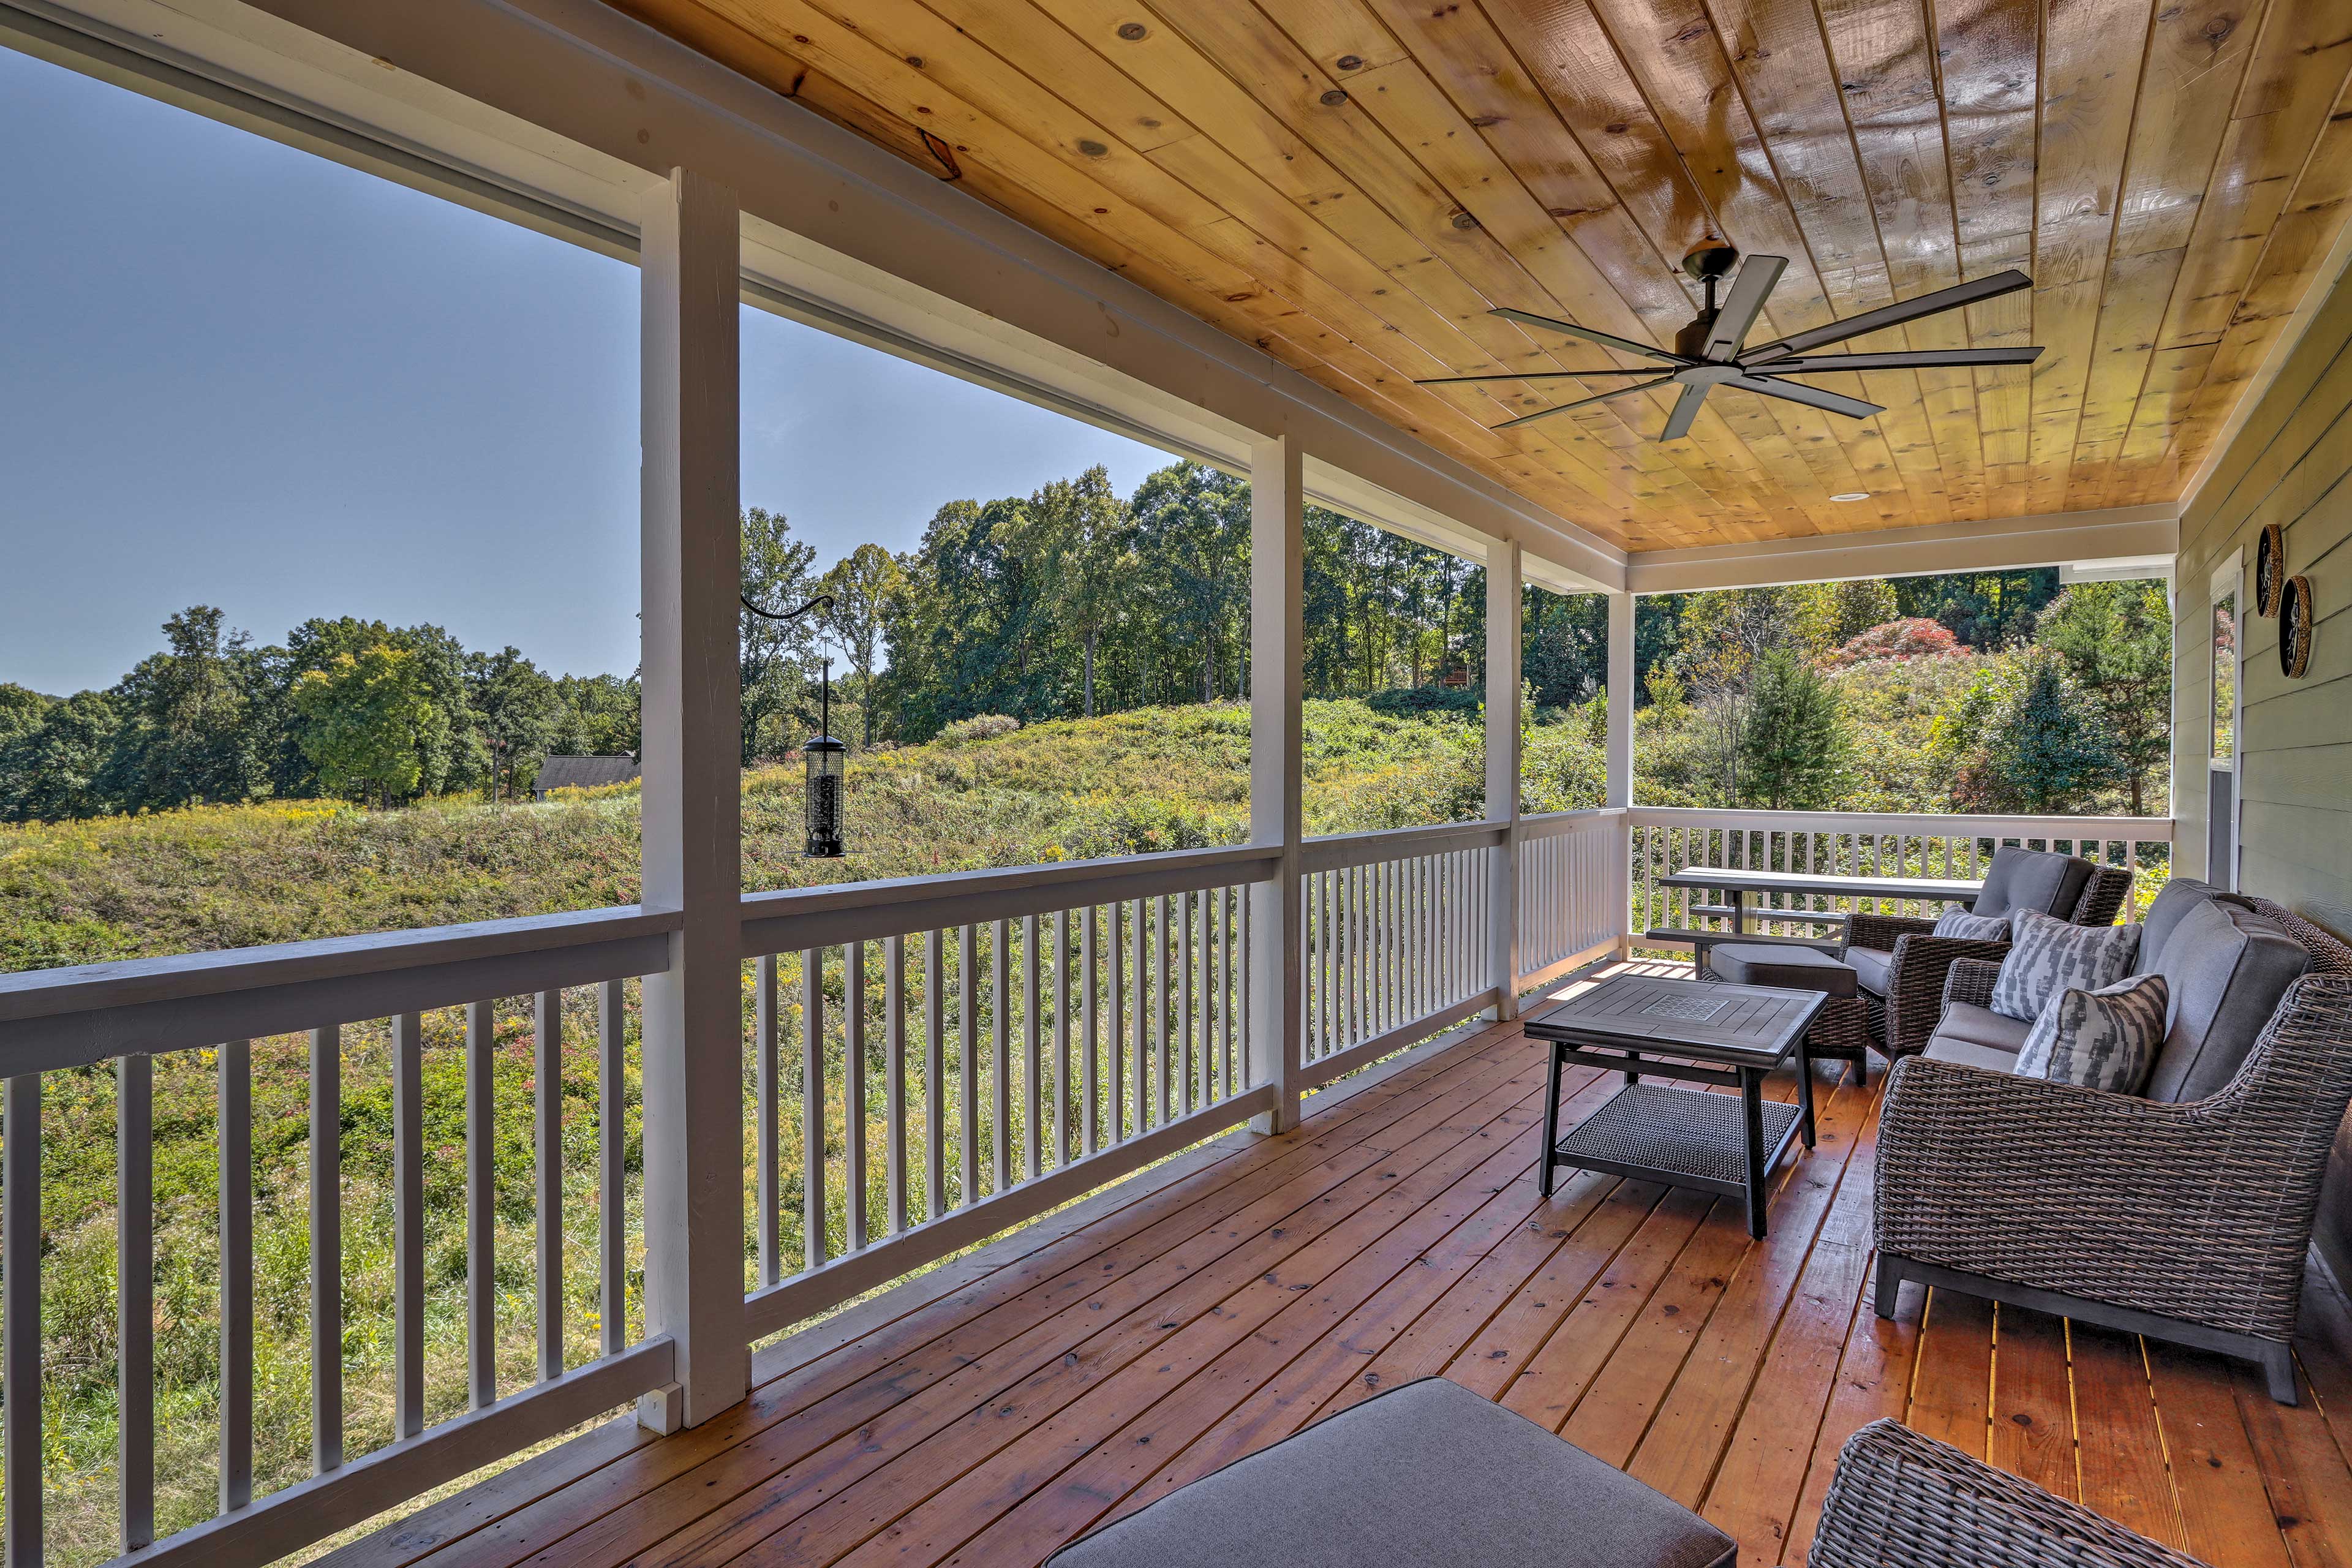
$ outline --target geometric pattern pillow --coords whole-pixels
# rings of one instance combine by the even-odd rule
[[[2128,975],[2138,951],[2139,926],[2081,927],[2038,911],[2020,910],[2011,918],[2011,951],[2002,962],[1990,994],[1990,1010],[2018,1021],[2037,1020],[2049,1001],[2062,990],[2100,991]]]
[[[2007,915],[1982,917],[1974,915],[1964,909],[1951,909],[1942,913],[1936,921],[1932,935],[1976,941],[2007,941],[2010,935],[2010,921]]]
[[[2096,991],[2065,988],[2052,998],[2033,1023],[2012,1070],[2015,1075],[2074,1084],[2116,1093],[2138,1094],[2146,1084],[2164,1043],[2168,986],[2162,973],[2150,973]]]

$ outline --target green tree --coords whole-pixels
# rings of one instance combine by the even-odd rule
[[[386,806],[415,798],[425,775],[424,758],[417,740],[435,712],[421,658],[414,652],[378,643],[353,653],[338,653],[326,668],[306,671],[295,683],[292,701],[306,721],[303,743],[323,786],[334,795]]]
[[[225,632],[223,613],[215,607],[196,605],[163,623],[169,647],[142,661],[116,688],[117,707],[127,721],[110,759],[110,793],[129,806],[164,808],[192,804],[243,801],[267,792],[267,768],[247,723],[247,702],[237,673],[249,639]]]
[[[800,709],[822,628],[814,613],[788,622],[772,620],[739,609],[739,675],[741,698],[741,760],[747,764],[764,752],[781,752],[790,744],[788,719]],[[741,513],[741,594],[771,612],[791,611],[815,595],[812,574],[815,547],[793,538],[786,516],[753,507]]]
[[[1153,473],[1140,486],[1132,502],[1139,547],[1164,593],[1164,614],[1187,651],[1202,701],[1240,692],[1244,658],[1225,657],[1227,650],[1245,641],[1251,496],[1247,481],[1188,460]]]
[[[2042,612],[2036,628],[2036,645],[2057,653],[2074,684],[2096,710],[2107,752],[2123,775],[2131,816],[2146,815],[2149,783],[2168,763],[2172,685],[2170,611],[2161,581],[2086,583],[2072,585]]]
[[[904,572],[891,553],[877,543],[861,544],[826,573],[818,584],[820,592],[830,596],[834,603],[824,612],[825,635],[844,655],[857,678],[862,729],[861,745],[870,746],[874,741],[874,682],[884,643],[886,619],[891,598],[903,590]]]
[[[563,710],[551,750],[571,754],[634,755],[641,746],[640,685],[636,678],[608,675],[583,677],[569,675],[556,678],[555,686]]]
[[[2049,650],[2028,647],[2012,650],[1979,671],[1951,711],[1935,724],[1937,760],[1959,809],[2055,816],[2081,808],[2106,779],[2115,763],[2098,737],[2096,712],[2074,687],[2062,658]]]
[[[1739,744],[1743,802],[1774,810],[1820,810],[1838,804],[1846,773],[1849,744],[1839,693],[1832,682],[1785,647],[1767,650],[1753,667]]]
[[[466,657],[469,707],[491,761],[491,793],[511,800],[526,788],[554,743],[566,713],[557,685],[510,645],[496,655],[471,654]]]
[[[1860,634],[1900,617],[1900,603],[1893,584],[1886,580],[1867,578],[1803,585],[1794,591],[1794,633],[1807,658],[1819,660]]]
[[[1136,571],[1132,513],[1111,489],[1106,468],[1097,465],[1073,481],[1056,481],[1037,492],[1032,502],[1054,570],[1051,585],[1052,611],[1065,630],[1077,640],[1081,653],[1082,712],[1088,719],[1096,714],[1096,672],[1101,639],[1126,606]]]
[[[294,700],[295,689],[310,672],[332,672],[345,656],[355,658],[372,647],[387,647],[410,655],[410,668],[425,702],[412,737],[419,772],[410,795],[441,795],[485,788],[490,781],[490,753],[471,710],[463,647],[448,632],[430,624],[394,628],[383,622],[344,617],[307,620],[289,633],[283,657],[270,659],[283,686],[288,735],[304,770],[301,793],[317,786],[331,794],[342,794],[319,775],[307,730],[310,721]]]
[[[106,793],[106,778],[122,724],[113,699],[104,692],[86,691],[47,705],[37,722],[0,746],[0,818],[50,821],[92,816],[118,808],[119,803]]]

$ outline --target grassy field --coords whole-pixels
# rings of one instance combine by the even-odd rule
[[[532,805],[444,802],[383,814],[326,802],[274,803],[0,830],[0,967],[16,970],[624,903],[636,897],[637,798],[626,788]],[[1247,710],[1230,704],[1134,712],[869,753],[851,764],[851,856],[832,864],[802,860],[798,769],[757,770],[744,776],[744,884],[750,890],[1238,842],[1247,830]],[[113,1554],[115,1283],[114,1083],[111,1067],[47,1074],[44,1145],[46,1406],[51,1562],[73,1568]],[[159,1527],[176,1529],[209,1516],[217,1482],[218,1155],[215,1052],[179,1052],[154,1063]],[[257,1494],[308,1474],[308,1039],[291,1037],[253,1042]],[[1483,751],[1475,716],[1385,713],[1360,701],[1308,703],[1306,819],[1312,834],[1466,819],[1480,815]],[[392,1435],[390,1037],[381,1021],[342,1031],[343,1268],[349,1451],[356,1457]],[[464,1408],[463,1017],[450,1009],[425,1016],[429,1420]],[[520,1001],[496,1008],[500,1386],[521,1388],[534,1370],[530,1024]],[[584,991],[565,998],[566,1334],[573,1363],[593,1355],[597,1338],[593,999]],[[1581,724],[1532,729],[1526,799],[1537,810],[1594,803],[1600,769]],[[630,1019],[629,1233],[635,1237],[635,1020]],[[799,1169],[797,1100],[785,1110],[783,1170]],[[850,1135],[835,1100],[828,1142],[836,1159]],[[784,1250],[800,1248],[795,1177]],[[879,1056],[863,1064],[879,1102]],[[630,1328],[643,1321],[632,1268]]]

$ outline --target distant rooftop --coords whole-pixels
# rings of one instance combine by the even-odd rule
[[[634,782],[640,778],[640,763],[635,757],[626,754],[612,755],[550,755],[543,761],[533,783],[532,792],[534,799],[543,799],[549,791],[561,788],[591,788]]]

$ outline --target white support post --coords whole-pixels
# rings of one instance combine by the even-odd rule
[[[1522,585],[1521,550],[1517,542],[1498,541],[1488,543],[1486,558],[1485,749],[1486,752],[1486,818],[1504,827],[1503,841],[1492,852],[1490,930],[1493,942],[1491,962],[1498,996],[1493,1016],[1507,1021],[1517,1017],[1520,954],[1517,919],[1518,821],[1520,816]]]
[[[676,1384],[640,1401],[640,1419],[658,1431],[699,1424],[745,1398],[750,1367],[744,1324],[740,870],[739,480],[739,211],[731,192],[689,171],[678,170],[647,199],[642,228],[643,903],[683,912],[683,927],[671,937],[668,970],[644,981],[644,1145],[648,1331],[672,1339]]]
[[[1304,1023],[1301,886],[1303,759],[1302,671],[1304,659],[1302,456],[1294,437],[1256,442],[1252,447],[1251,691],[1251,827],[1253,843],[1279,845],[1283,856],[1273,878],[1251,886],[1250,961],[1253,981],[1248,1082],[1276,1088],[1276,1104],[1252,1122],[1260,1132],[1286,1132],[1297,1121]]]
[[[1633,804],[1634,764],[1633,745],[1635,700],[1635,596],[1630,592],[1608,593],[1606,689],[1607,703],[1606,806],[1629,810]],[[1620,959],[1631,954],[1631,882],[1632,827],[1629,820],[1621,819],[1613,877],[1617,914],[1621,929],[1617,946]]]

